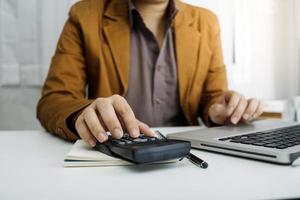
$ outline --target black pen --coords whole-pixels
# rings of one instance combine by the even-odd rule
[[[188,160],[197,166],[204,169],[208,168],[208,163],[191,153],[189,153],[186,157]],[[155,131],[157,135],[158,138],[167,140],[167,138],[162,134],[158,131]],[[185,158],[181,158],[180,161],[184,159]]]
[[[191,153],[190,153],[185,157],[191,162],[197,166],[202,168],[205,169],[208,167],[208,163],[198,157]]]

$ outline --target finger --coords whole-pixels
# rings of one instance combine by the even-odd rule
[[[226,100],[226,99],[228,95],[225,93],[225,94],[221,96],[217,99],[216,103],[220,104],[224,104],[225,105],[227,101]]]
[[[83,114],[84,120],[88,127],[90,131],[98,141],[102,143],[106,141],[108,138],[108,137],[104,129],[100,123],[99,119],[94,109],[92,108],[88,108]]]
[[[95,111],[97,115],[99,121],[101,125],[105,131],[105,132],[108,131],[109,131],[109,130],[105,124],[96,106],[95,108],[96,110]],[[106,134],[107,136],[107,133]]]
[[[135,138],[139,137],[140,133],[139,127],[137,121],[133,112],[126,100],[122,97],[116,97],[113,101],[113,106],[116,112],[123,122],[128,132],[131,137]]]
[[[113,107],[110,100],[103,100],[95,105],[104,123],[110,132],[112,136],[113,137],[118,139],[122,138],[123,134],[123,130],[118,118]]]
[[[236,109],[242,97],[242,96],[237,93],[232,93],[232,96],[231,96],[227,105],[227,116],[231,116]]]
[[[252,120],[256,119],[262,115],[264,110],[264,104],[261,102],[259,102],[259,105],[257,109],[253,115]]]
[[[138,121],[139,128],[141,133],[142,133],[147,136],[151,137],[155,137],[157,135],[153,132],[155,131],[152,131],[148,125],[140,121]]]
[[[243,120],[247,122],[248,121],[251,119],[258,108],[259,106],[259,101],[258,101],[255,99],[250,99],[252,100],[248,100],[248,105],[246,109],[244,114],[243,115]]]
[[[230,119],[231,123],[236,124],[239,122],[247,107],[248,102],[247,101],[245,98],[241,98],[240,101],[237,106],[232,115]]]
[[[80,137],[80,138],[84,140],[84,142],[93,147],[95,147],[96,143],[96,140],[89,130],[87,126],[84,121],[82,116],[79,116],[77,120],[76,119],[75,127]]]
[[[212,121],[217,124],[221,125],[225,124],[226,120],[227,120],[226,107],[224,105],[220,104],[215,104],[211,106],[209,110],[209,116]]]
[[[224,93],[223,98],[226,102],[229,102],[231,97],[234,93],[237,93],[232,91],[228,91]]]

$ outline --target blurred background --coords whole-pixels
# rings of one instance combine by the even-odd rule
[[[228,72],[230,89],[238,91],[248,97],[262,98],[268,104],[269,112],[288,113],[286,119],[294,120],[296,116],[295,109],[300,100],[295,97],[300,96],[300,0],[183,0],[185,2],[210,9],[218,15],[221,24],[224,54]],[[40,96],[40,89],[47,73],[51,58],[54,52],[56,44],[70,7],[77,0],[0,0],[0,130],[32,130],[41,128],[35,117],[36,104]]]

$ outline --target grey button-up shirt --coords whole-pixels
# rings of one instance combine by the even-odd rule
[[[182,112],[179,102],[179,96],[177,74],[177,66],[175,54],[172,23],[177,11],[177,10],[174,0],[170,0],[167,12],[168,25],[163,42],[162,47],[160,48],[153,33],[147,28],[143,21],[142,17],[137,10],[131,0],[128,0],[129,8],[129,18],[131,29],[131,59],[129,83],[127,95],[125,97],[135,114],[136,118],[146,123],[151,126],[177,126],[186,125],[186,121]]]

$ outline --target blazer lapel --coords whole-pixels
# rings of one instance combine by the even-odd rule
[[[129,74],[130,50],[130,31],[128,17],[128,13],[127,2],[124,0],[115,0],[110,2],[108,6],[104,15],[106,20],[104,24],[104,33],[110,47],[120,80],[123,87],[123,95],[127,92]]]
[[[184,110],[189,110],[189,105],[187,104],[190,93],[190,90],[194,81],[195,76],[194,75],[198,65],[198,61],[200,53],[200,48],[201,36],[200,32],[195,29],[196,28],[191,27],[192,22],[191,17],[185,16],[184,9],[185,5],[178,1],[176,1],[179,11],[175,19],[174,27],[175,35],[175,42],[177,62],[179,86],[179,91],[180,101],[181,105]]]

